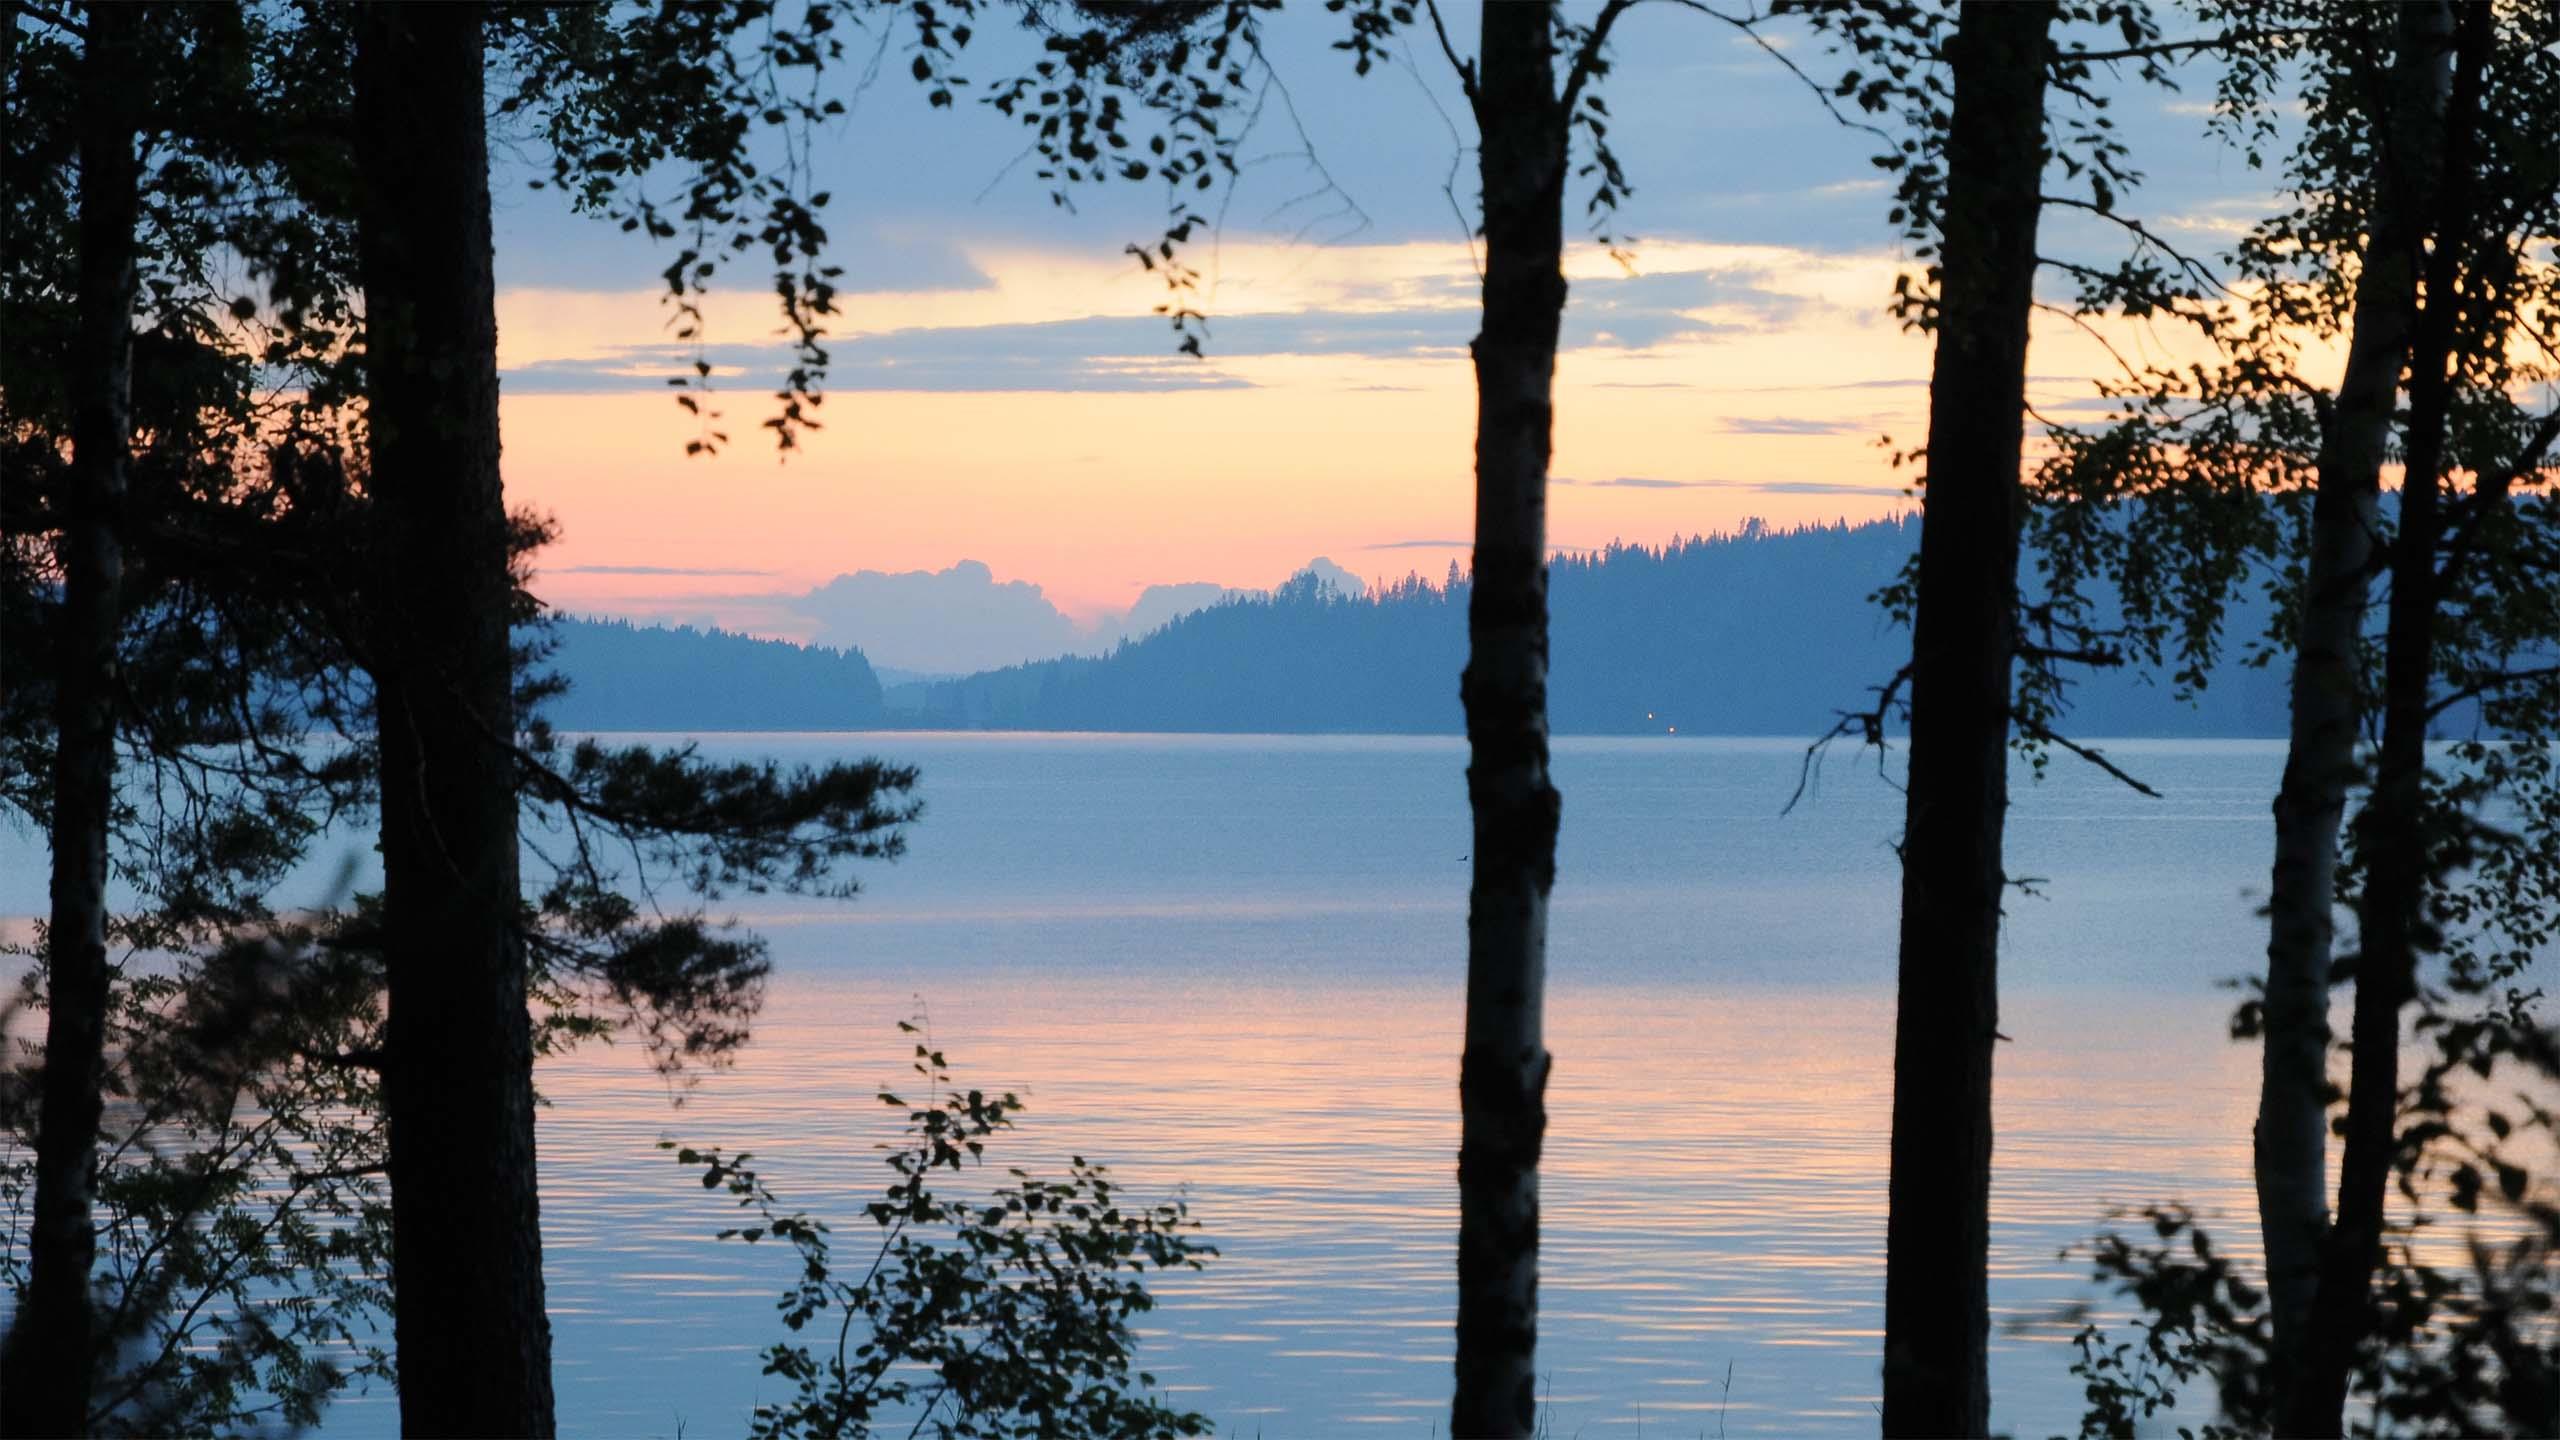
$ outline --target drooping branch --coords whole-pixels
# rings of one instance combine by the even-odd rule
[[[1425,7],[1441,52],[1460,82],[1462,91],[1472,110],[1478,103],[1479,98],[1475,62],[1461,57],[1452,40],[1437,0],[1425,0]]]
[[[1635,4],[1637,0],[1607,0],[1576,48],[1560,97],[1560,109],[1567,115],[1573,114],[1587,83],[1605,67],[1603,53],[1609,34],[1618,20]]]
[[[1667,2],[1714,19],[1738,31],[1803,85],[1838,125],[1871,135],[1889,146],[1897,143],[1894,136],[1880,126],[1845,113],[1836,104],[1833,91],[1819,83],[1790,57],[1760,33],[1759,25],[1770,17],[1762,12],[1736,16],[1698,0],[1667,0]]]
[[[2542,419],[2510,462],[2493,473],[2482,477],[2471,495],[2451,508],[2460,518],[2446,544],[2447,555],[2440,573],[2439,585],[2450,590],[2463,568],[2475,556],[2480,526],[2505,508],[2514,487],[2524,476],[2539,469],[2553,444],[2560,439],[2560,410],[2554,410]]]
[[[2161,798],[2161,792],[2123,769],[2094,748],[2075,741],[2053,730],[2043,722],[2030,716],[2013,712],[2012,719],[2020,733],[2038,741],[2055,745],[2086,761],[2135,791],[2152,798]]]
[[[2236,28],[2211,36],[2147,43],[2102,50],[2057,50],[2053,58],[2057,63],[2076,64],[2168,58],[2185,53],[2235,49],[2269,42],[2327,37],[2344,33],[2334,26],[2276,26],[2247,29]]]
[[[2075,308],[2038,301],[2032,305],[2035,310],[2056,315],[2068,321],[2102,349],[2124,374],[2129,382],[2140,385],[2145,373],[2121,352],[2115,343],[2098,331],[2083,312]],[[2074,273],[2083,273],[2089,268],[2045,257],[2039,257],[2038,264]]]
[[[2560,678],[2560,666],[2546,666],[2517,670],[2500,670],[2485,674],[2454,688],[2430,703],[2426,712],[2430,719],[2437,718],[2468,701],[2485,698],[2519,687]]]
[[[2208,265],[2169,242],[2138,218],[2098,204],[2092,200],[2071,196],[2047,194],[2040,197],[2045,206],[2071,209],[2096,216],[2123,229],[2173,261],[2202,287],[2218,293],[2229,294],[2231,290]]]
[[[1882,751],[1889,747],[1885,735],[1887,721],[1903,705],[1899,695],[1912,678],[1913,666],[1906,661],[1885,684],[1875,687],[1876,702],[1866,709],[1839,711],[1831,728],[1809,743],[1801,762],[1798,783],[1780,813],[1791,813],[1807,792],[1831,742],[1855,735],[1863,747]]]

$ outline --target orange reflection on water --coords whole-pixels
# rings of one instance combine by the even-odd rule
[[[1179,975],[953,977],[930,995],[934,1036],[967,1084],[1024,1093],[1027,1117],[990,1158],[1039,1171],[1076,1152],[1108,1161],[1137,1196],[1187,1193],[1223,1253],[1204,1273],[1165,1278],[1144,1361],[1195,1406],[1284,1434],[1424,1421],[1444,1402],[1452,1282],[1459,986],[1208,984]],[[1830,990],[1581,985],[1554,994],[1549,1041],[1557,1059],[1545,1164],[1541,1355],[1561,1427],[1632,1425],[1638,1412],[1722,1412],[1729,1433],[1793,1433],[1871,1414],[1880,1309],[1891,1006]],[[916,1007],[901,984],[808,978],[778,981],[770,1012],[735,1071],[706,1077],[675,1112],[630,1056],[591,1050],[546,1070],[546,1217],[564,1345],[635,1405],[656,1385],[703,1399],[758,1390],[737,1329],[767,1335],[781,1257],[711,1244],[722,1210],[649,1148],[661,1134],[756,1151],[777,1189],[819,1213],[852,1218],[891,1121],[872,1093],[904,1078],[896,1021]],[[2181,1197],[2225,1218],[2225,1240],[2246,1253],[2246,1140],[2254,1055],[2223,1040],[2218,1004],[2092,993],[2013,1002],[2002,1054],[1993,1298],[2005,1317],[2029,1321],[2090,1295],[2077,1265],[2053,1258],[2117,1204]],[[1999,1339],[2004,1424],[2061,1424],[2077,1406],[2056,1333]],[[658,1314],[681,1307],[731,1317],[706,1327]],[[735,1377],[724,1392],[699,1372],[724,1363]],[[684,1381],[651,1373],[671,1356],[681,1355]]]

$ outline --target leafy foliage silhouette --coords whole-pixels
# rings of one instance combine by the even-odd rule
[[[864,1211],[879,1240],[858,1275],[837,1257],[829,1224],[783,1203],[748,1155],[660,1142],[709,1189],[724,1190],[751,1222],[719,1231],[720,1239],[787,1244],[801,1261],[800,1277],[778,1302],[783,1321],[794,1333],[835,1321],[832,1343],[777,1342],[765,1351],[765,1371],[794,1385],[793,1399],[757,1407],[749,1433],[772,1440],[869,1436],[893,1417],[899,1431],[938,1437],[1118,1437],[1122,1440],[1169,1440],[1213,1429],[1209,1416],[1172,1409],[1154,1393],[1155,1377],[1133,1368],[1137,1341],[1133,1321],[1154,1307],[1146,1272],[1200,1268],[1217,1250],[1199,1239],[1183,1200],[1143,1207],[1125,1203],[1106,1167],[1076,1155],[1063,1180],[1042,1180],[1014,1167],[982,1197],[936,1191],[982,1163],[990,1139],[1015,1123],[1020,1097],[961,1088],[919,1023],[901,1021],[900,1032],[917,1035],[911,1066],[926,1094],[916,1102],[884,1089],[879,1101],[906,1114],[903,1138],[882,1148],[894,1179]]]

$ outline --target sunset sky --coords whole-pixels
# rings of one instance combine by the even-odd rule
[[[1161,189],[1145,183],[1084,192],[1073,215],[1051,207],[1012,122],[971,101],[934,113],[906,77],[899,35],[818,158],[837,261],[847,269],[823,431],[783,462],[760,430],[779,353],[770,296],[752,263],[721,279],[708,335],[733,445],[714,460],[685,457],[694,428],[663,383],[693,355],[669,338],[654,276],[666,257],[525,188],[539,147],[501,143],[498,247],[508,489],[563,524],[539,587],[558,606],[867,646],[888,663],[935,669],[928,656],[888,655],[827,581],[859,572],[948,572],[864,591],[965,612],[970,596],[1096,624],[1157,583],[1269,586],[1320,554],[1364,577],[1443,572],[1469,534],[1475,268],[1448,186],[1472,210],[1473,164],[1447,121],[1463,109],[1437,51],[1413,50],[1363,79],[1328,45],[1340,22],[1313,5],[1275,17],[1267,94],[1221,237],[1194,253],[1212,283],[1207,358],[1183,358],[1153,308],[1164,292],[1120,247],[1161,227]],[[1881,516],[1908,502],[1878,440],[1919,441],[1930,351],[1884,311],[1899,264],[1872,136],[1842,130],[1774,60],[1711,21],[1666,7],[1628,16],[1606,90],[1635,192],[1618,223],[1636,238],[1631,271],[1590,243],[1575,249],[1559,381],[1551,540],[1567,548],[1725,529],[1752,515],[1780,523]],[[2151,179],[2129,207],[2186,245],[2213,250],[2273,203],[2268,178],[2202,138],[2202,77],[2178,94],[2120,84],[2117,114]],[[2040,316],[2031,397],[2048,414],[2086,405],[2103,353],[2062,319]],[[2103,227],[2048,221],[2046,251],[2106,257],[2122,247]],[[985,34],[967,73],[994,79],[1020,60],[1021,37]],[[1817,74],[1839,68],[1801,35],[1787,50]],[[2120,329],[2136,350],[2167,338]]]

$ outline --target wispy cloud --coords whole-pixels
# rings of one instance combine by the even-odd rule
[[[1882,499],[1901,499],[1905,493],[1902,487],[1880,487],[1838,482],[1800,481],[1773,481],[1733,485],[1732,488],[1749,490],[1755,493],[1778,495],[1851,495]]]
[[[1551,484],[1584,488],[1621,488],[1645,490],[1717,490],[1769,495],[1856,495],[1888,499],[1902,494],[1898,488],[1885,488],[1842,482],[1814,481],[1752,481],[1721,479],[1680,480],[1651,477],[1621,477],[1599,480],[1582,480],[1556,476]]]
[[[530,209],[514,207],[499,216],[498,262],[502,284],[612,293],[628,290],[631,277],[651,275],[665,264],[665,255],[636,238],[618,238],[593,222],[538,205]],[[952,238],[949,223],[831,223],[830,245],[834,253],[861,257],[843,283],[838,304],[880,295],[935,294],[993,290],[996,282]],[[509,244],[519,236],[538,243]]]
[[[1726,385],[1696,386],[1702,393],[1725,394],[1798,394],[1846,391],[1926,388],[1931,382],[1926,376],[1905,378],[1888,378],[1841,382],[1762,385]]]
[[[1422,539],[1418,538],[1372,543],[1358,547],[1364,550],[1382,550],[1471,548],[1473,542],[1465,539]]]
[[[1118,330],[1118,345],[1064,342],[1046,326],[992,327],[916,332],[844,342],[833,353],[826,386],[839,391],[981,392],[1145,392],[1251,388],[1252,382],[1210,364],[1176,356],[1158,324],[1094,322],[1094,330]],[[509,394],[665,390],[670,377],[689,372],[697,352],[675,344],[609,346],[594,354],[540,360],[507,368],[502,377]],[[701,357],[713,366],[713,382],[721,388],[759,392],[790,367],[789,352],[781,346],[710,346]]]
[[[765,569],[635,565],[591,564],[552,568],[551,573],[572,575],[686,577],[763,577],[779,573]]]
[[[1711,271],[1677,271],[1576,282],[1574,302],[1563,317],[1561,345],[1568,350],[1590,347],[1644,351],[1671,344],[1691,344],[1765,333],[1806,323],[1826,308],[1819,299],[1782,288],[1770,274],[1746,267]]]
[[[1617,488],[1649,490],[1717,489],[1748,488],[1745,483],[1710,479],[1683,480],[1653,477],[1628,476],[1594,480],[1559,476],[1550,478],[1553,485],[1586,488]]]
[[[1870,428],[1868,422],[1860,420],[1799,418],[1771,416],[1756,417],[1726,417],[1718,428],[1726,433],[1775,436],[1816,436],[1861,433]]]

